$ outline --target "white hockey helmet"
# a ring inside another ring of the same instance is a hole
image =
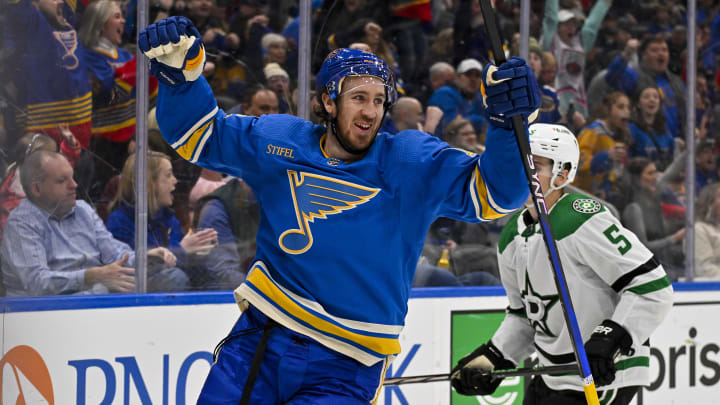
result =
[[[563,188],[574,180],[578,168],[579,154],[579,148],[577,140],[574,134],[563,125],[537,123],[529,126],[529,137],[531,154],[544,157],[553,160],[552,173],[552,177],[550,183],[550,189],[546,191],[546,195],[557,189]],[[566,181],[562,184],[558,186],[554,185],[555,179],[561,174],[564,169],[568,169],[568,175]]]

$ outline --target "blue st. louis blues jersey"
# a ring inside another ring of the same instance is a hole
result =
[[[525,203],[528,193],[519,153],[511,131],[493,128],[487,136],[487,152],[480,156],[453,149],[436,138],[418,131],[404,131],[396,135],[379,134],[366,157],[348,164],[327,156],[322,147],[325,128],[290,115],[269,115],[258,117],[228,115],[218,109],[207,82],[201,77],[198,81],[175,88],[160,85],[157,114],[162,134],[177,152],[187,160],[212,170],[240,177],[252,188],[261,208],[256,258],[245,281],[234,293],[242,308],[249,303],[289,329],[304,334],[333,349],[368,365],[400,352],[398,337],[403,325],[416,265],[430,224],[439,216],[473,222],[489,220],[505,215]]]

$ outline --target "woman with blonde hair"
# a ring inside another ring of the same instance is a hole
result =
[[[89,3],[83,14],[78,34],[80,41],[86,50],[85,59],[88,65],[92,87],[92,130],[91,149],[95,154],[95,180],[100,186],[94,190],[100,192],[109,179],[118,172],[129,153],[128,146],[135,133],[135,105],[136,60],[135,55],[122,47],[125,20],[118,2],[110,0],[97,0]],[[152,104],[157,93],[157,80],[151,77],[148,91]]]
[[[212,229],[196,232],[191,231],[185,234],[171,208],[173,201],[173,193],[177,180],[173,174],[170,159],[166,154],[149,150],[147,164],[148,235],[147,240],[150,255],[155,254],[162,259],[164,265],[165,281],[175,285],[175,289],[187,288],[189,283],[187,273],[193,273],[189,255],[196,253],[207,253],[216,243],[218,234]],[[110,207],[112,211],[107,221],[107,228],[117,239],[135,248],[135,154],[131,154],[126,161],[120,176],[118,191]]]
[[[702,189],[696,202],[696,215],[694,227],[695,233],[695,277],[702,278],[720,279],[720,183],[713,183]]]

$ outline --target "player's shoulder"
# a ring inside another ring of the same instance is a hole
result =
[[[270,114],[261,116],[256,120],[254,129],[255,134],[270,139],[277,139],[286,142],[293,142],[296,144],[305,144],[309,137],[318,138],[316,133],[324,133],[324,127],[317,125],[298,117],[286,114]]]
[[[449,147],[448,144],[436,137],[424,132],[417,130],[403,130],[394,135],[386,132],[378,134],[376,141],[382,144],[384,152],[388,154],[393,155],[401,162],[417,162],[421,161],[430,153]]]
[[[520,233],[520,221],[522,221],[522,215],[527,210],[523,209],[513,214],[509,219],[507,223],[503,228],[500,235],[498,242],[498,251],[501,255],[510,244]]]
[[[577,193],[569,193],[560,198],[553,207],[550,213],[550,221],[555,239],[560,240],[575,233],[580,228],[593,218],[602,213],[607,212],[607,209],[601,202],[586,195]]]

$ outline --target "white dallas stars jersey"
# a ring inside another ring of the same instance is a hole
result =
[[[617,371],[615,382],[601,389],[611,389],[624,386],[645,385],[649,383],[649,352],[648,339],[672,307],[672,288],[664,270],[650,251],[601,204],[580,194],[565,194],[549,211],[550,224],[556,241],[583,340],[587,342],[596,326],[606,319],[611,319],[624,327],[632,335],[634,356],[616,358]],[[518,363],[537,350],[541,366],[575,363],[572,343],[565,323],[561,301],[556,288],[553,272],[539,225],[533,221],[526,209],[512,216],[502,233],[498,246],[498,256],[502,282],[509,298],[508,314],[492,340],[505,356]],[[582,391],[582,381],[577,375],[542,376],[547,385],[555,390],[570,389]]]

